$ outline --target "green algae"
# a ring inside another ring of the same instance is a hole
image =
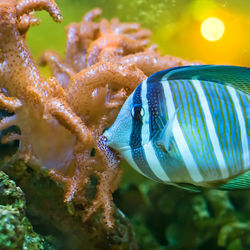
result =
[[[114,212],[115,226],[113,230],[107,230],[102,220],[102,212],[101,208],[88,222],[83,223],[81,218],[83,213],[83,209],[80,204],[64,203],[64,191],[63,186],[53,181],[48,174],[48,170],[44,169],[33,169],[28,166],[22,161],[14,161],[1,166],[15,182],[10,180],[8,176],[1,171],[6,178],[5,183],[9,186],[14,185],[20,192],[20,198],[13,201],[15,204],[14,208],[10,211],[3,213],[1,218],[9,221],[8,226],[9,230],[2,233],[3,238],[2,242],[7,242],[4,237],[8,238],[8,244],[12,247],[6,248],[0,246],[0,249],[47,249],[51,250],[58,249],[62,250],[99,249],[137,249],[133,230],[127,218],[116,207]],[[1,200],[12,200],[10,193],[15,191],[8,191],[8,194]],[[93,187],[89,190],[95,190]]]
[[[83,224],[80,219],[81,208],[71,203],[65,204],[63,200],[63,188],[49,178],[47,170],[35,170],[20,161],[10,165],[4,169],[15,181],[11,180],[5,173],[0,172],[0,249],[67,249],[71,250],[90,249],[131,249],[168,250],[195,249],[246,250],[250,248],[250,217],[249,210],[250,206],[248,190],[244,191],[229,192],[214,190],[210,190],[203,193],[194,193],[168,186],[151,182],[135,174],[132,183],[127,178],[130,173],[125,163],[125,174],[124,179],[119,189],[115,194],[115,201],[117,205],[130,220],[133,225],[132,229],[124,215],[117,208],[115,214],[116,231],[107,233],[103,226],[100,210],[89,223]],[[137,237],[135,241],[133,230]]]
[[[24,194],[20,188],[16,186],[15,182],[11,181],[7,175],[4,172],[0,171],[0,249],[4,250],[15,249],[43,249],[44,242],[44,238],[35,233],[31,224],[25,214],[25,210],[26,206],[25,201]]]
[[[199,193],[195,193],[169,186],[150,182],[138,175],[138,181],[135,186],[136,173],[134,173],[133,182],[130,182],[129,177],[132,173],[128,166],[124,163],[125,178],[119,189],[115,195],[115,201],[120,209],[127,215],[134,227],[138,243],[140,249],[146,250],[155,249],[153,250],[169,249],[173,250],[192,249],[204,250],[208,249],[231,250],[237,249],[242,250],[250,249],[250,202],[249,200],[250,190],[229,192],[216,190],[210,190]],[[146,190],[146,199],[144,190]]]

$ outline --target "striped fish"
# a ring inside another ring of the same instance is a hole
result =
[[[231,66],[200,65],[173,68],[155,73],[140,84],[125,102],[113,125],[104,133],[110,147],[118,151],[132,167],[145,176],[157,181],[196,191],[204,187],[210,187],[224,189],[235,189],[250,188],[250,68]]]

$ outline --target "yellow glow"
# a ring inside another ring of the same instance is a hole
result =
[[[218,18],[214,17],[210,17],[203,21],[203,22],[201,25],[201,33],[204,38],[209,41],[215,41],[219,40],[223,36],[225,29],[224,23]]]

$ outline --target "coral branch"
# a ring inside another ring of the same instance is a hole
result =
[[[73,69],[66,66],[62,59],[60,57],[55,51],[47,50],[40,56],[38,63],[39,65],[43,66],[47,64],[49,65],[53,76],[55,76],[61,86],[64,88],[68,85],[70,80],[73,76],[75,73]]]
[[[171,56],[167,56],[163,57],[158,54],[159,53],[149,52],[140,52],[142,53],[138,53],[131,55],[125,56],[120,59],[120,63],[127,65],[128,64],[132,64],[136,66],[136,67],[140,69],[148,76],[158,71],[173,67],[181,66],[186,65],[199,64],[197,63],[191,62],[177,57]]]
[[[136,39],[147,39],[152,35],[152,32],[150,30],[146,29],[140,29],[138,32],[132,33],[130,35],[131,38]],[[148,41],[150,40],[146,40]]]
[[[70,104],[78,114],[86,115],[88,111],[95,110],[93,106],[89,106],[91,97],[95,98],[95,95],[91,95],[96,88],[104,87],[108,84],[112,86],[113,85],[122,88],[126,88],[132,90],[142,81],[146,78],[145,74],[139,69],[132,65],[123,65],[118,63],[106,62],[104,63],[98,63],[87,69],[80,72],[73,77],[71,82],[67,90],[68,94],[67,99]],[[82,98],[87,96],[90,98]]]
[[[0,130],[3,130],[7,128],[17,124],[17,119],[16,115],[11,115],[13,116],[8,116],[3,118],[0,122]]]
[[[110,22],[110,26],[112,31],[113,29],[114,33],[119,34],[123,34],[128,33],[139,30],[140,26],[140,24],[136,23],[120,23],[118,18],[113,18]]]
[[[122,175],[121,169],[117,168],[108,168],[108,169],[102,172],[96,172],[96,174],[99,178],[99,183],[98,187],[97,194],[91,206],[83,217],[83,222],[87,221],[92,214],[96,212],[99,207],[103,208],[103,213],[104,221],[106,224],[108,228],[112,228],[114,224],[113,217],[113,199],[112,194],[117,187]],[[113,181],[116,180],[115,182]]]
[[[87,64],[89,67],[97,62],[98,57],[100,53],[104,48],[111,47],[115,50],[118,48],[122,49],[122,55],[127,55],[131,53],[135,53],[137,52],[144,51],[144,42],[135,40],[125,35],[121,35],[110,33],[112,34],[107,34],[102,36],[91,44],[87,52]]]
[[[8,144],[6,143],[11,142],[15,140],[20,140],[21,136],[20,134],[14,133],[8,133],[8,134],[3,136],[1,139],[1,143],[4,144]]]
[[[99,25],[93,20],[101,14],[102,10],[97,8],[88,12],[83,18],[81,23],[73,23],[66,27],[66,31],[67,43],[65,60],[66,64],[70,65],[77,73],[82,69],[84,69],[86,64],[85,59],[88,47],[92,40],[96,39],[98,33]]]
[[[59,9],[56,4],[53,0],[22,0],[17,4],[16,8],[16,12],[18,17],[20,17],[25,14],[29,14],[31,12],[35,10],[37,11],[42,10],[46,10],[54,20],[54,21],[59,22],[63,21],[62,20],[62,17]]]
[[[102,9],[98,8],[95,8],[86,13],[84,17],[83,16],[83,21],[89,22],[91,21],[95,21],[93,20],[102,14]]]
[[[4,109],[11,113],[16,111],[16,110],[22,106],[22,105],[21,101],[17,98],[13,97],[8,97],[6,96],[2,93],[0,93],[0,108],[3,109]]]
[[[76,134],[81,142],[87,147],[92,144],[92,138],[91,133],[78,116],[77,117],[68,106],[67,108],[67,104],[64,103],[60,100],[55,98],[55,99],[50,100],[47,105],[50,114],[56,118],[60,123],[68,129],[74,134]]]
[[[31,26],[39,25],[40,23],[40,19],[34,17],[34,13],[29,13],[31,14],[25,14],[20,17],[20,20],[18,24],[18,29],[21,34],[26,34],[28,30],[30,27]]]

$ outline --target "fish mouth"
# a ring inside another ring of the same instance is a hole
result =
[[[119,147],[113,143],[114,142],[110,139],[112,138],[110,137],[108,132],[106,131],[101,137],[103,141],[105,141],[106,146],[107,146],[115,150],[115,151],[122,152],[132,149],[131,148],[128,144],[128,146],[123,146]]]
[[[131,149],[131,147],[129,146],[124,146],[118,147],[117,145],[113,145],[112,141],[107,141],[107,145],[111,148],[119,152],[120,153]]]

